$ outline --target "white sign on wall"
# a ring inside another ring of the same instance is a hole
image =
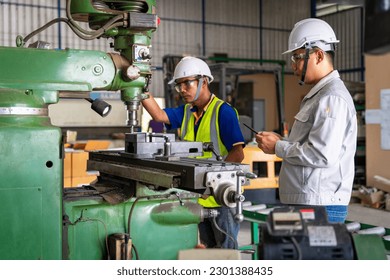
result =
[[[390,150],[390,89],[382,89],[381,92],[381,98],[380,102],[381,104],[381,109],[370,110],[366,110],[366,124],[381,124],[381,148],[384,150]]]

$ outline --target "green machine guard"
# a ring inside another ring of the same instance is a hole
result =
[[[105,259],[110,258],[108,240],[109,235],[127,236],[121,234],[130,231],[132,245],[128,248],[132,259],[175,259],[180,248],[193,248],[197,242],[197,224],[201,220],[195,210],[189,210],[195,204],[193,198],[183,200],[188,207],[176,207],[177,200],[171,198],[138,200],[134,197],[113,206],[97,195],[70,197],[63,195],[63,137],[59,128],[52,125],[48,113],[49,104],[57,103],[62,96],[84,99],[94,90],[119,91],[129,113],[128,123],[130,130],[137,125],[135,113],[148,88],[151,75],[150,57],[151,35],[156,30],[159,20],[155,12],[155,0],[135,1],[101,1],[79,0],[67,2],[67,18],[55,20],[26,36],[17,38],[17,47],[0,47],[0,219],[2,224],[0,232],[0,258],[9,260]],[[111,38],[115,53],[69,49],[61,50],[34,48],[37,44],[27,45],[28,40],[52,24],[64,20],[81,39]],[[89,30],[84,30],[78,25],[78,21],[89,22]],[[132,223],[128,223],[129,212],[132,208]]]
[[[64,243],[63,258],[79,260],[86,259],[121,259],[150,260],[172,260],[177,259],[179,250],[192,249],[197,245],[197,225],[200,221],[201,211],[200,205],[196,203],[196,199],[182,199],[183,205],[172,195],[167,192],[154,192],[154,194],[130,199],[122,203],[111,205],[103,201],[101,197],[88,194],[77,199],[73,199],[71,194],[66,195],[64,201]],[[128,237],[128,254],[124,254],[125,241],[123,235]]]
[[[45,92],[34,92],[26,90],[8,89],[0,88],[0,213],[2,224],[0,232],[0,259],[61,259],[62,203],[62,172],[63,167],[60,129],[51,125],[47,113],[47,108],[44,101]]]

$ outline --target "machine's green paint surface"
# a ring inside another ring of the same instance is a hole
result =
[[[179,200],[143,199],[137,200],[133,199],[117,205],[110,205],[98,199],[77,199],[64,202],[64,215],[68,216],[71,224],[64,228],[64,236],[67,236],[68,254],[65,258],[77,260],[84,259],[107,259],[107,252],[105,242],[106,236],[115,233],[126,233],[130,211],[135,202],[134,209],[131,215],[130,230],[130,236],[141,260],[152,260],[177,259],[178,250],[194,248],[197,243],[197,225],[200,217],[188,210],[187,206],[194,202],[184,199],[184,205],[180,205]],[[133,250],[133,259],[137,258]]]
[[[46,91],[51,92],[89,92],[93,90],[108,90],[112,91],[121,90],[122,101],[127,102],[135,100],[140,101],[140,96],[143,92],[146,81],[145,75],[151,75],[150,64],[136,63],[132,63],[140,69],[141,76],[135,80],[130,81],[123,79],[122,70],[116,68],[108,53],[97,51],[75,50],[70,49],[62,50],[52,50],[21,48],[0,47],[0,62],[7,67],[0,67],[0,87],[27,90],[40,90],[42,94]],[[58,102],[58,94],[52,96],[53,99],[47,99],[45,102],[49,104]],[[141,36],[133,36],[135,37],[144,38]],[[123,54],[128,52],[124,49]]]
[[[381,236],[377,235],[363,234],[353,234],[352,238],[353,238],[357,259],[362,260],[387,260],[386,252],[384,244]]]
[[[65,91],[88,91],[99,88],[103,89],[108,88],[116,73],[114,65],[108,54],[103,52],[95,51],[73,50],[69,49],[65,50],[51,50],[22,48],[0,47],[0,60],[5,67],[0,67],[0,86],[22,89],[58,90]]]
[[[61,259],[61,239],[62,217],[61,211],[62,185],[61,132],[59,128],[51,126],[48,116],[30,116],[22,115],[18,116],[4,114],[0,116],[0,217],[1,224],[0,237],[0,259]],[[0,89],[0,108],[12,106],[21,108],[25,107],[44,108],[44,101],[38,96],[21,91],[4,89]]]

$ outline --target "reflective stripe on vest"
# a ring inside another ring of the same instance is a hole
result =
[[[196,137],[195,136],[195,118],[189,104],[185,105],[184,112],[184,116],[181,128],[181,139],[187,141],[213,142],[216,153],[224,158],[227,156],[228,152],[226,148],[223,144],[219,134],[219,123],[218,125],[219,109],[224,102],[215,96],[212,101],[209,105],[206,111],[205,111],[198,129]],[[204,152],[204,155],[197,158],[215,158],[215,155],[211,152]]]

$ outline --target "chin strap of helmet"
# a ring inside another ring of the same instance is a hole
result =
[[[204,79],[202,76],[200,79],[199,77],[197,90],[194,100],[191,102],[196,102],[194,101],[198,100],[199,96],[200,96],[200,92]]]
[[[308,48],[306,48],[305,52],[304,63],[302,72],[301,79],[299,82],[300,85],[304,85],[305,76],[306,74],[308,61],[310,56],[310,49]]]
[[[312,49],[311,43],[307,43],[305,48],[305,52],[304,63],[302,72],[301,79],[299,82],[300,85],[304,85],[304,82],[307,69],[308,61],[310,56],[310,52]]]

